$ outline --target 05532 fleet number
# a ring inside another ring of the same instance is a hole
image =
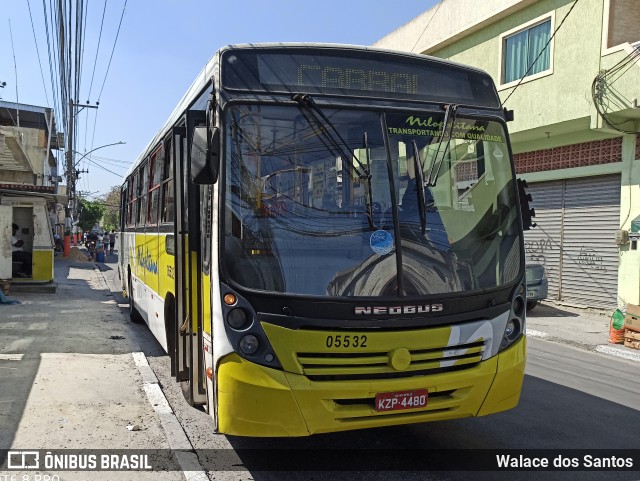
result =
[[[367,335],[330,335],[326,337],[326,348],[347,348],[351,347],[360,348],[367,348]]]

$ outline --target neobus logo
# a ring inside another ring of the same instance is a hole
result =
[[[355,307],[355,315],[383,315],[387,314],[391,315],[410,314],[437,312],[443,312],[443,304],[427,304],[423,305],[388,306],[366,307]]]

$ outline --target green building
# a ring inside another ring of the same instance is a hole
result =
[[[443,0],[431,9],[378,41],[375,46],[431,55],[482,68],[494,78],[504,106],[515,113],[515,120],[509,124],[517,174],[529,182],[538,226],[524,235],[529,261],[545,264],[549,279],[549,298],[570,305],[610,309],[623,306],[627,303],[640,304],[640,252],[636,233],[640,228],[640,107],[640,0]]]

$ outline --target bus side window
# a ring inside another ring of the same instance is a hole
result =
[[[139,187],[138,189],[139,181],[139,170],[133,174],[132,179],[131,197],[129,217],[129,225],[133,228],[135,228],[137,221],[138,214],[138,209]]]
[[[171,141],[170,137],[165,143],[165,153],[163,165],[164,169],[162,180],[161,217],[161,222],[166,223],[170,223],[174,222],[174,201],[173,166],[173,151]]]
[[[120,209],[121,207],[120,216],[120,223],[119,230],[124,231],[127,224],[128,216],[129,202],[128,191],[128,187],[129,181],[128,183],[128,179],[121,191],[121,196]]]
[[[151,165],[150,175],[149,206],[148,205],[149,213],[149,223],[152,225],[158,225],[159,201],[159,195],[161,187],[161,183],[164,166],[163,165],[163,153],[161,149],[158,149],[151,159],[150,165]]]
[[[147,208],[148,186],[149,180],[148,171],[149,169],[148,162],[147,160],[141,168],[140,172],[139,187],[138,212],[137,226],[144,227],[146,223],[147,219]]]

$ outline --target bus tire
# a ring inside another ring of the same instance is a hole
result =
[[[129,300],[129,314],[130,320],[134,323],[142,323],[143,319],[139,312],[135,306],[132,285],[131,273],[129,271],[128,278],[128,287],[127,292]]]
[[[537,306],[538,302],[539,301],[527,301],[526,307],[527,311],[529,311],[533,309]]]
[[[165,331],[167,347],[167,351],[172,360],[175,355],[175,301],[173,295],[168,295],[165,301],[165,311],[164,315],[165,323]]]
[[[206,412],[204,404],[198,403],[195,402],[191,394],[191,385],[190,381],[180,381],[181,390],[185,399],[188,404],[199,411]]]

